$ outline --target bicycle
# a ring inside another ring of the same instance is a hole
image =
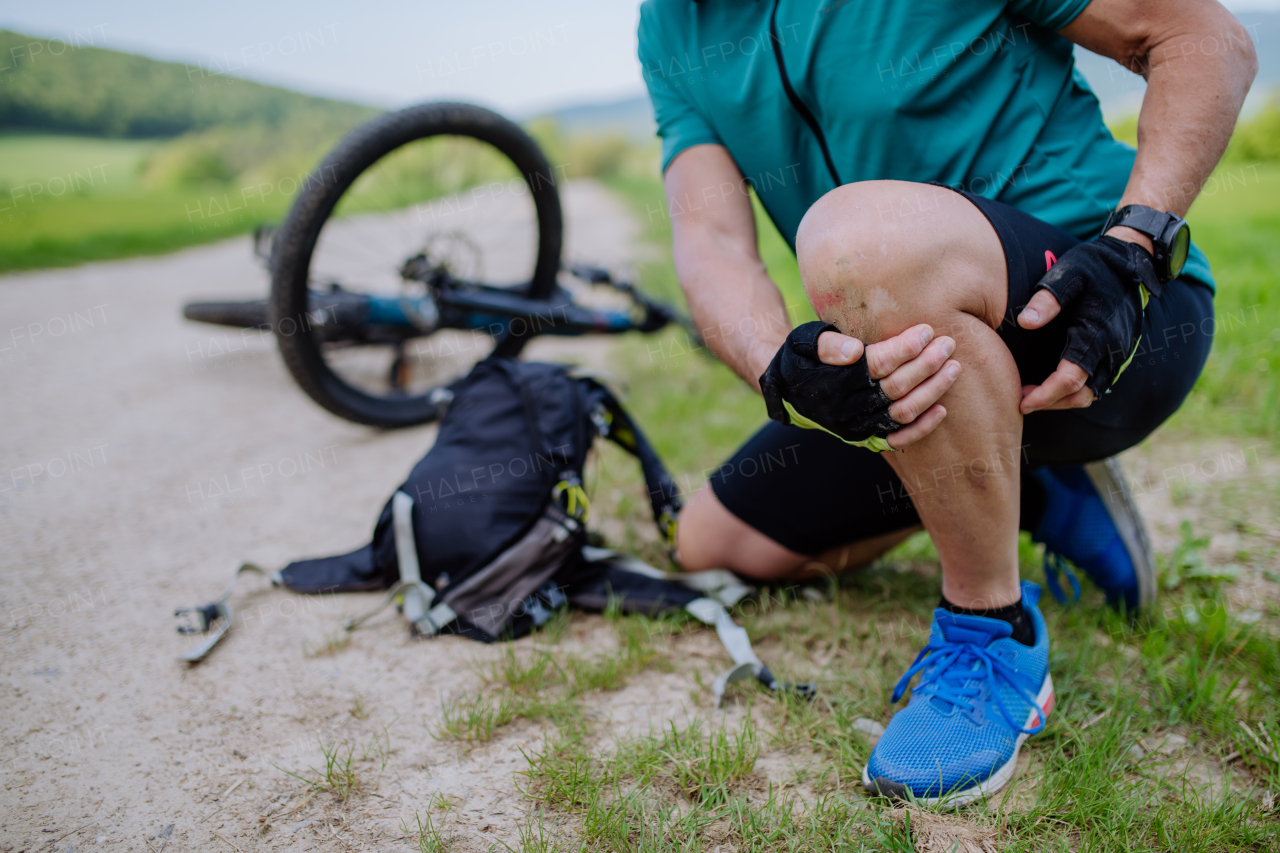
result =
[[[272,331],[293,379],[317,404],[344,419],[386,429],[436,420],[449,398],[448,384],[485,356],[515,357],[537,335],[653,333],[676,321],[697,339],[688,318],[600,268],[561,264],[563,222],[556,174],[536,142],[520,127],[494,112],[467,103],[427,103],[381,116],[351,131],[307,178],[281,227],[261,227],[254,233],[254,251],[271,270],[270,298],[238,302],[197,302],[184,306],[184,317],[196,321]],[[484,253],[474,236],[454,231],[422,231],[423,219],[450,219],[432,206],[468,187],[478,210],[484,201],[476,186],[488,187],[490,226],[497,222],[497,260],[516,281],[507,285],[484,281]],[[592,307],[581,302],[592,289],[610,291],[621,305]],[[512,231],[510,223],[517,216],[529,221]]]

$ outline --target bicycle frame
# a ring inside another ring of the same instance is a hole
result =
[[[558,286],[551,299],[535,299],[524,295],[528,285],[498,286],[458,279],[420,253],[407,259],[401,269],[402,279],[426,284],[429,295],[392,297],[364,294],[369,304],[368,325],[382,328],[395,341],[426,335],[440,328],[483,331],[500,340],[511,334],[523,337],[544,334],[575,336],[587,334],[620,334],[632,331],[655,332],[676,321],[696,336],[691,323],[671,307],[648,298],[628,282],[616,281],[607,269],[569,264],[563,269],[588,284],[608,286],[627,295],[643,313],[638,321],[632,311],[589,309],[574,303],[571,294]],[[254,254],[269,264],[274,227],[258,226],[253,233]]]
[[[503,287],[459,280],[438,268],[414,269],[415,257],[405,264],[406,278],[426,282],[429,295],[410,297],[370,296],[369,323],[417,330],[421,335],[442,328],[485,331],[497,338],[509,334],[532,336],[543,334],[570,336],[589,334],[620,334],[632,331],[654,332],[679,319],[673,309],[644,297],[628,283],[614,281],[606,271],[587,268],[572,268],[571,272],[593,284],[606,284],[628,295],[643,314],[637,319],[634,311],[593,309],[577,305],[568,291],[558,287],[549,301],[524,296],[522,287]]]

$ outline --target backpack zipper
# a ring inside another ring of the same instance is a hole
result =
[[[817,137],[827,168],[836,186],[841,186],[842,182],[839,176],[830,153],[826,139],[814,115],[800,99],[791,84],[786,71],[776,24],[776,16],[781,0],[775,0],[769,21],[770,34],[773,44],[778,70],[783,88],[791,104],[805,121]]]

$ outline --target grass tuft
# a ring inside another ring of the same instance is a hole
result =
[[[288,775],[303,782],[318,792],[327,792],[344,801],[361,789],[361,781],[354,757],[357,746],[345,740],[329,743],[320,740],[319,744],[324,760],[324,769],[309,768],[311,777],[276,767]]]
[[[392,755],[389,732],[394,720],[372,734],[362,746],[345,739],[329,742],[317,739],[324,761],[323,771],[310,766],[306,774],[291,771],[272,765],[285,774],[304,783],[317,793],[330,793],[342,802],[362,791],[374,789]],[[377,764],[371,781],[364,774],[363,763]],[[357,748],[362,753],[356,758]]]

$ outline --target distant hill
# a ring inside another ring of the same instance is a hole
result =
[[[99,48],[52,42],[0,29],[0,129],[19,129],[122,138],[169,137],[220,126],[253,124],[277,127],[304,117],[311,123],[346,129],[381,111],[370,107],[306,95],[221,74],[210,74],[207,69]],[[49,47],[32,57],[26,46],[38,42]]]
[[[656,126],[647,94],[641,94],[616,101],[572,105],[538,115],[554,119],[562,132],[568,136],[617,134],[637,144],[643,144],[653,139],[656,132]]]

